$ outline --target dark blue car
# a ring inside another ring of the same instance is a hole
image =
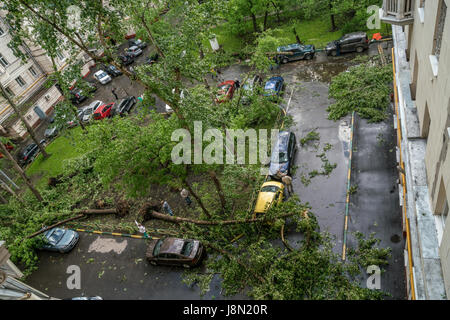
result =
[[[277,77],[273,77],[268,80],[265,85],[264,92],[264,96],[271,97],[276,97],[281,96],[284,83],[284,79],[282,77],[278,76]]]
[[[277,175],[278,170],[291,176],[291,169],[293,165],[294,161],[295,154],[297,149],[296,144],[296,138],[294,133],[286,131],[281,131],[283,132],[279,132],[278,139],[272,151],[271,160],[269,170],[269,175],[273,176]]]
[[[40,249],[59,252],[64,253],[68,252],[74,248],[77,243],[79,239],[79,234],[73,230],[58,228],[54,228],[45,232],[43,236],[45,243]]]

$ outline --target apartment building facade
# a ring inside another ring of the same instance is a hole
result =
[[[383,22],[392,24],[395,50],[396,70],[401,126],[403,132],[402,153],[405,162],[408,200],[403,205],[408,208],[407,215],[410,220],[411,244],[409,255],[413,256],[413,274],[410,281],[409,296],[413,290],[417,299],[438,299],[450,297],[450,222],[448,218],[450,199],[450,34],[450,0],[384,0],[381,18]]]
[[[63,98],[60,92],[55,85],[48,87],[46,84],[49,75],[54,72],[52,62],[43,49],[37,45],[32,43],[23,43],[22,50],[29,58],[26,62],[15,56],[13,50],[7,46],[11,39],[10,29],[4,18],[4,12],[0,12],[0,82],[14,101],[22,110],[25,119],[31,127],[36,128],[52,111],[55,105]],[[22,139],[27,136],[27,132],[20,120],[14,117],[14,112],[4,97],[0,96],[0,134],[17,139]],[[66,52],[59,52],[55,60],[56,67],[60,70],[65,68],[68,64],[70,55]],[[82,72],[86,77],[94,63],[87,55],[80,53],[79,58],[83,63]]]

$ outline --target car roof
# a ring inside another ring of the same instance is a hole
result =
[[[276,146],[275,147],[276,150],[282,150],[282,151],[287,149],[288,142],[289,140],[290,132],[286,131],[281,131],[283,132],[279,132],[279,133]]]
[[[186,240],[181,239],[177,238],[168,238],[164,239],[160,249],[160,253],[172,253],[179,254],[181,251]]]
[[[103,73],[104,73],[106,72],[102,70],[98,70],[95,74],[94,72],[94,76],[97,76]]]
[[[356,38],[365,37],[367,36],[366,32],[355,32],[347,34],[346,34],[340,39],[343,40],[344,40],[352,38]]]
[[[304,46],[297,43],[293,43],[295,44],[290,44],[285,46],[281,46],[277,48],[277,50],[278,52],[283,51],[287,51],[295,49],[303,49]]]
[[[278,76],[270,78],[267,82],[275,82],[282,81],[285,79],[281,78],[283,77]]]
[[[128,49],[130,50],[134,50],[139,49],[137,46],[133,46]]]

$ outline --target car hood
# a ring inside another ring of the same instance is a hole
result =
[[[266,212],[273,201],[275,197],[276,194],[271,192],[261,192],[258,197],[255,208],[255,212],[260,213]]]
[[[337,41],[331,41],[333,42],[329,42],[326,47],[327,50],[336,49],[337,43]]]
[[[64,247],[68,246],[75,237],[76,236],[75,232],[71,230],[67,230],[63,236],[56,245],[56,246],[60,247]]]
[[[277,174],[278,170],[279,170],[283,173],[287,173],[289,162],[281,163],[275,163],[271,162],[270,164],[269,171],[269,175],[274,176]]]

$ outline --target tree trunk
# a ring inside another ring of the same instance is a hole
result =
[[[153,210],[150,214],[153,218],[173,223],[181,223],[185,222],[189,223],[193,223],[197,225],[209,226],[216,225],[230,225],[250,223],[254,223],[279,219],[290,217],[295,215],[298,213],[291,213],[283,214],[277,217],[272,218],[270,220],[264,217],[260,218],[256,218],[237,220],[210,221],[200,220],[196,220],[187,218],[172,216],[154,211]]]
[[[254,13],[251,13],[251,16],[253,24],[254,31],[255,33],[259,33],[259,29],[257,23],[256,17]]]
[[[331,21],[331,32],[336,31],[337,29],[335,22],[335,15],[333,13],[333,5],[332,1],[334,0],[329,0],[330,17]]]
[[[189,183],[185,177],[183,180],[183,181],[190,193],[197,201],[205,215],[209,218],[211,218],[211,216],[207,209],[205,207],[201,199],[194,191]]]
[[[23,202],[23,201],[20,197],[17,191],[16,190],[12,190],[7,184],[2,182],[1,185],[1,187],[9,193],[14,197],[18,199],[22,204]],[[7,203],[6,201],[5,203]]]
[[[215,172],[214,171],[210,171],[209,174],[214,183],[215,186],[220,199],[221,204],[222,208],[222,213],[226,212],[225,211],[226,202],[225,199],[222,187],[221,188],[221,184]]]
[[[302,44],[300,39],[296,30],[296,29],[295,25],[293,28],[293,32],[295,36],[296,40],[298,44]]]
[[[266,31],[267,27],[268,9],[267,11],[266,9],[264,19],[263,30]]]
[[[32,192],[35,196],[40,203],[44,200],[38,191],[34,186],[31,181],[22,169],[11,155],[3,143],[0,142],[0,147],[1,151],[5,156],[12,164],[14,168],[19,174]]]
[[[271,2],[272,4],[275,9],[277,18],[277,22],[280,23],[281,23],[280,12],[280,11],[277,5],[272,1]]]
[[[2,94],[14,111],[19,117],[21,121],[24,125],[26,127],[27,131],[32,139],[38,146],[44,158],[48,158],[49,156],[45,150],[45,149],[39,142],[32,128],[25,119],[21,113],[19,109],[9,96],[5,90],[5,89],[1,83],[0,84],[0,89]]]

